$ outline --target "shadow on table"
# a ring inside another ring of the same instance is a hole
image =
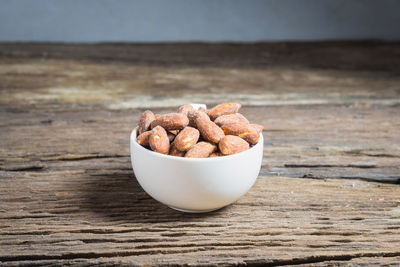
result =
[[[141,188],[132,172],[133,171],[116,171],[105,173],[87,173],[90,177],[85,185],[80,189],[84,195],[84,199],[81,208],[88,210],[107,219],[115,221],[138,222],[156,223],[178,221],[194,221],[198,219],[202,219],[215,216],[224,212],[225,208],[213,212],[196,214],[185,213],[174,210],[160,203],[152,198]]]

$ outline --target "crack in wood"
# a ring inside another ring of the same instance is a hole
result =
[[[352,179],[356,180],[360,180],[368,182],[376,182],[388,184],[400,184],[400,176],[398,177],[387,177],[391,179],[390,180],[386,180],[370,178],[362,177],[357,177],[351,176],[353,177],[343,176],[342,176],[338,178],[341,179],[345,179],[352,180]],[[332,179],[331,178],[328,178],[328,179]],[[336,178],[332,178],[333,179],[335,179]],[[306,177],[309,178],[311,177]],[[325,179],[327,179],[326,177]]]
[[[89,154],[85,155],[77,154],[64,154],[66,155],[61,155],[53,157],[46,158],[40,159],[43,161],[69,161],[86,160],[90,159],[109,158],[113,158],[130,157],[130,155],[112,154]]]
[[[0,256],[0,262],[22,261],[26,261],[30,260],[32,261],[45,260],[54,260],[77,259],[89,259],[105,257],[123,257],[143,255],[166,254],[173,254],[194,252],[198,251],[205,250],[205,248],[198,248],[196,249],[188,249],[184,250],[180,249],[176,250],[171,250],[167,252],[162,250],[148,250],[140,251],[136,250],[128,251],[120,251],[104,253],[89,252],[85,253],[86,252],[78,253],[67,253],[60,255],[40,255],[32,254],[22,255],[4,256]]]
[[[312,173],[306,173],[300,178],[315,179],[320,179],[324,180],[329,179],[340,179],[355,180],[359,180],[369,182],[375,182],[387,184],[400,184],[400,177],[386,177],[391,179],[386,180],[375,178],[371,178],[359,176],[350,176],[330,177],[325,177],[317,176]],[[285,175],[285,177],[295,178],[299,178],[297,176]]]
[[[360,168],[375,168],[378,166],[375,164],[348,164],[344,165],[338,164],[296,164],[290,163],[292,164],[284,164],[284,167],[289,168],[330,168],[341,167]]]
[[[23,215],[19,216],[15,215],[16,216],[8,216],[0,217],[0,220],[19,219],[32,219],[49,218],[53,218],[57,216],[55,215]]]
[[[354,254],[334,255],[328,255],[314,256],[302,258],[295,258],[288,260],[273,260],[270,262],[263,260],[254,260],[256,261],[249,260],[245,260],[246,266],[254,267],[269,266],[278,266],[306,264],[323,262],[328,261],[348,261],[352,259],[358,258],[377,257],[395,257],[400,256],[400,252],[386,252],[388,253],[382,252],[384,253],[358,253]]]
[[[400,158],[400,155],[385,153],[373,153],[373,151],[369,151],[356,149],[357,150],[343,151],[344,154],[361,156],[374,157],[392,158]]]
[[[400,252],[373,252],[369,253],[360,253],[336,255],[327,255],[313,256],[301,258],[294,258],[286,260],[272,259],[244,260],[243,262],[248,266],[254,267],[265,266],[278,266],[293,265],[315,263],[329,261],[348,261],[355,258],[384,257],[396,257],[400,256]],[[57,260],[86,259],[102,258],[125,257],[143,255],[152,255],[160,253],[164,255],[165,251],[155,250],[148,250],[146,251],[120,251],[104,253],[97,253],[93,252],[83,253],[68,253],[60,255],[36,255],[32,254],[24,255],[2,256],[0,258],[0,262],[27,261]],[[207,249],[202,247],[197,249],[193,249],[170,251],[167,254],[187,253],[205,250]]]
[[[45,165],[37,163],[33,163],[31,164],[25,164],[21,165],[9,164],[0,166],[0,170],[5,171],[15,172],[22,171],[40,171],[47,167]]]

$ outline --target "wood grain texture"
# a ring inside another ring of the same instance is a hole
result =
[[[288,43],[243,45],[223,44],[176,44],[142,45],[111,44],[89,45],[33,44],[0,44],[0,265],[8,266],[25,265],[29,266],[150,264],[161,265],[231,265],[270,266],[299,264],[320,266],[377,265],[399,266],[400,260],[400,43],[364,42],[332,42],[328,43]],[[265,143],[263,164],[259,178],[253,188],[236,203],[218,211],[199,215],[178,213],[151,199],[138,185],[131,169],[129,154],[129,134],[138,121],[141,112],[149,107],[157,113],[170,112],[187,102],[201,102],[210,105],[228,100],[242,102],[244,106],[241,111],[252,121],[263,125]]]

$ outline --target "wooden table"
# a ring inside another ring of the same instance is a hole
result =
[[[391,42],[325,42],[321,43],[197,44],[109,44],[85,45],[0,43],[0,266],[62,264],[86,265],[155,264],[228,265],[270,266],[314,263],[318,266],[355,264],[360,265],[390,264],[398,267],[400,261],[400,43]],[[172,111],[184,103],[197,102],[211,105],[225,101],[239,101],[245,106],[241,110],[250,120],[264,125],[265,148],[262,170],[254,187],[235,204],[209,214],[185,214],[172,210],[150,198],[139,186],[132,172],[129,154],[129,135],[143,110],[149,108],[159,112]]]

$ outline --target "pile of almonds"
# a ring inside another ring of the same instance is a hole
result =
[[[141,116],[137,131],[137,142],[141,145],[159,153],[180,157],[197,158],[215,157],[235,154],[246,150],[258,142],[263,126],[256,124],[251,124],[242,114],[238,113],[241,106],[239,103],[224,103],[207,110],[202,108],[195,110],[192,105],[185,105],[180,107],[177,113],[163,114],[158,114],[154,115],[150,110],[146,110]]]

